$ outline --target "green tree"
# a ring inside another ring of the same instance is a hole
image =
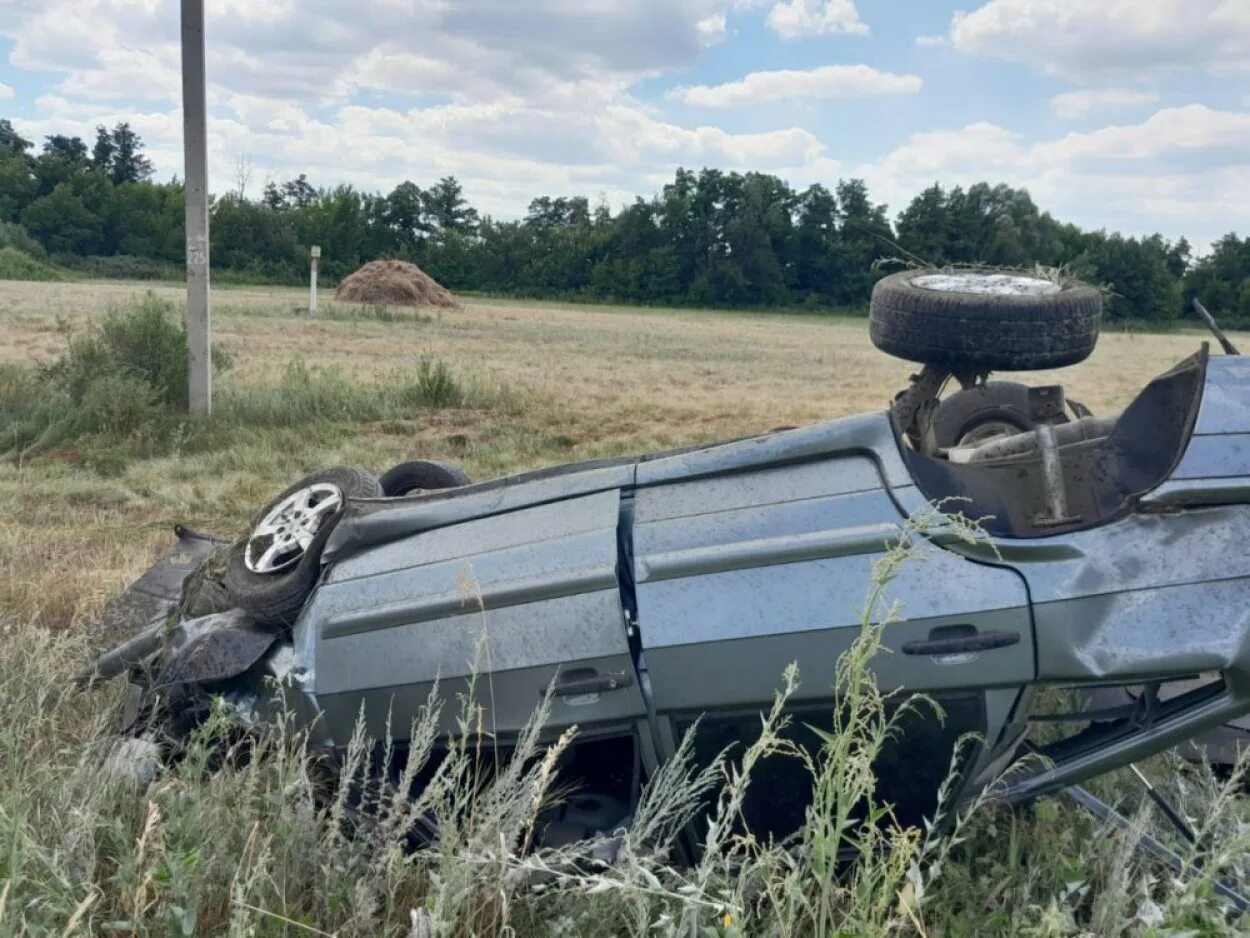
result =
[[[64,135],[56,134],[45,137],[44,154],[57,154],[68,160],[85,163],[88,161],[88,151],[85,142],[78,136],[71,137]]]
[[[791,246],[787,252],[790,262],[790,283],[798,298],[815,302],[828,302],[839,275],[837,267],[838,227],[838,209],[836,197],[824,185],[814,184],[798,196],[796,210],[797,217]]]
[[[105,253],[150,258],[177,263],[185,257],[185,237],[183,223],[183,187],[179,184],[128,183],[112,188],[111,210],[106,218],[105,235]]]
[[[873,285],[882,274],[874,266],[878,260],[893,255],[894,233],[886,216],[886,206],[871,202],[866,185],[861,179],[839,181],[836,187],[839,219],[839,238],[835,255],[837,259],[837,278],[830,291],[831,298],[840,305],[862,304],[869,298]]]
[[[305,265],[304,256],[297,243],[294,221],[288,214],[239,197],[235,192],[216,200],[209,228],[212,243],[211,262],[215,267],[252,272],[263,277],[296,277]]]
[[[68,182],[61,182],[49,194],[33,200],[21,214],[21,224],[52,253],[80,254],[87,255],[99,253],[102,247],[104,227],[102,218],[90,210]]]
[[[121,122],[113,129],[111,136],[114,149],[109,170],[109,177],[114,184],[144,181],[152,177],[153,171],[150,161],[142,152],[142,140],[127,122]]]
[[[405,181],[396,186],[386,197],[384,218],[387,225],[393,232],[398,243],[412,253],[433,231],[433,224],[427,215],[425,193],[415,184],[409,181]]]
[[[432,224],[442,231],[453,231],[463,234],[472,233],[480,220],[477,212],[468,202],[463,193],[463,187],[455,178],[450,176],[442,178],[422,194],[425,212]]]
[[[57,135],[48,137],[40,155],[33,160],[31,164],[37,187],[37,195],[42,196],[48,195],[60,184],[70,182],[80,175],[89,171],[90,165],[85,144],[78,138],[72,138]]]
[[[0,221],[11,222],[17,220],[23,210],[35,197],[37,184],[32,172],[30,162],[22,153],[14,149],[0,148]]]
[[[1105,305],[1105,314],[1112,319],[1147,319],[1159,321],[1173,319],[1179,315],[1182,295],[1181,283],[1169,269],[1168,246],[1161,237],[1140,240],[1099,231],[1085,235],[1085,249],[1071,264],[1073,271],[1091,282],[1108,287],[1111,292]]]
[[[261,204],[270,209],[277,211],[297,211],[307,208],[315,202],[319,194],[308,180],[305,174],[300,174],[297,178],[280,184],[270,180],[265,184],[262,195]]]
[[[897,215],[897,232],[861,179],[796,191],[775,175],[680,168],[655,196],[639,199],[615,212],[582,196],[536,196],[520,222],[481,217],[453,176],[424,187],[406,180],[384,195],[343,186],[317,190],[303,174],[284,182],[269,181],[258,201],[235,193],[214,203],[213,265],[270,279],[303,280],[308,244],[323,245],[323,268],[330,277],[342,276],[373,257],[409,256],[453,288],[555,296],[594,296],[634,302],[722,305],[825,304],[864,307],[881,272],[879,261],[907,253],[933,263],[1060,264],[1113,290],[1107,305],[1109,316],[1166,320],[1182,313],[1183,302],[1198,294],[1223,317],[1250,324],[1250,242],[1229,234],[1195,261],[1188,242],[1083,231],[1041,212],[1026,191],[999,184],[926,188]],[[37,155],[8,120],[0,119],[0,224],[23,223],[25,232],[54,253],[117,254],[177,262],[184,252],[182,186],[153,183],[141,140],[128,124],[97,128],[93,148],[74,136],[51,134]]]
[[[936,183],[919,193],[898,217],[896,223],[898,244],[910,258],[933,264],[946,264],[962,258],[952,257],[952,239],[954,223],[948,195],[940,184]]]
[[[580,227],[590,224],[589,200],[583,196],[574,198],[541,196],[531,200],[524,222],[526,226],[539,231],[546,231],[561,227]]]
[[[947,192],[937,183],[917,195],[897,219],[898,244],[908,254],[920,260],[936,264],[965,263],[1010,266],[1053,265],[1063,252],[1059,227],[1049,215],[1040,212],[1027,191],[1000,184],[977,183],[966,190],[958,186]]]
[[[32,146],[31,142],[20,135],[13,126],[9,119],[0,118],[0,149],[7,150],[22,156],[26,155]]]
[[[1210,253],[1193,264],[1185,280],[1184,293],[1186,301],[1198,298],[1216,317],[1222,324],[1250,325],[1250,238],[1242,239],[1235,233],[1229,233],[1212,244]]]
[[[117,148],[111,132],[103,125],[97,125],[95,142],[92,151],[91,162],[94,169],[106,175],[111,174],[114,156]]]

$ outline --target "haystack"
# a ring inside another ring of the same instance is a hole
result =
[[[377,260],[368,263],[341,281],[336,292],[336,299],[378,305],[395,305],[452,307],[458,305],[453,295],[414,264],[397,260]]]

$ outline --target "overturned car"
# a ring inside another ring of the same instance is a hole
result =
[[[791,700],[798,727],[820,724],[836,706],[835,663],[855,638],[872,567],[914,512],[937,502],[980,522],[989,537],[974,544],[931,529],[928,559],[905,567],[891,587],[906,619],[887,627],[874,670],[882,689],[923,692],[940,702],[945,719],[913,719],[899,743],[906,763],[881,770],[883,795],[916,819],[930,813],[957,739],[973,732],[980,743],[962,768],[959,797],[970,798],[991,784],[1010,801],[1043,795],[1182,743],[1213,739],[1236,750],[1250,694],[1250,364],[1202,349],[1149,383],[1119,415],[1095,416],[1057,387],[988,380],[992,371],[1055,368],[1082,360],[1094,349],[1102,307],[1098,290],[1021,271],[909,271],[884,278],[875,290],[869,327],[878,348],[924,366],[887,410],[729,442],[640,457],[606,459],[475,483],[441,463],[404,463],[382,478],[348,467],[313,474],[273,499],[247,536],[227,547],[189,531],[114,612],[149,627],[93,664],[92,676],[131,673],[136,709],[157,699],[187,726],[207,696],[222,696],[244,720],[263,721],[274,706],[292,707],[316,744],[330,751],[345,746],[362,712],[373,735],[402,734],[436,683],[446,698],[466,691],[476,666],[487,670],[490,729],[505,747],[547,692],[554,696],[548,731],[579,726],[576,775],[606,808],[586,826],[607,829],[624,817],[643,782],[697,723],[696,750],[705,758],[756,733],[787,665],[797,661],[805,681]],[[1071,728],[1010,773],[1034,718],[1040,690],[1075,687],[1084,705],[1059,719]],[[801,822],[805,794],[778,775],[774,789],[748,809],[748,820],[777,833]]]

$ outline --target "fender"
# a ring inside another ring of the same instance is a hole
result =
[[[158,685],[202,683],[221,681],[240,675],[257,663],[269,651],[279,634],[253,623],[241,609],[234,610],[187,620],[171,631],[166,655],[159,669]]]

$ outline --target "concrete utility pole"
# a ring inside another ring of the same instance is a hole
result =
[[[189,412],[196,416],[209,416],[212,400],[211,327],[209,293],[209,234],[206,132],[205,49],[203,0],[181,0],[182,95],[183,100],[187,303],[186,308],[186,327],[189,367]]]

